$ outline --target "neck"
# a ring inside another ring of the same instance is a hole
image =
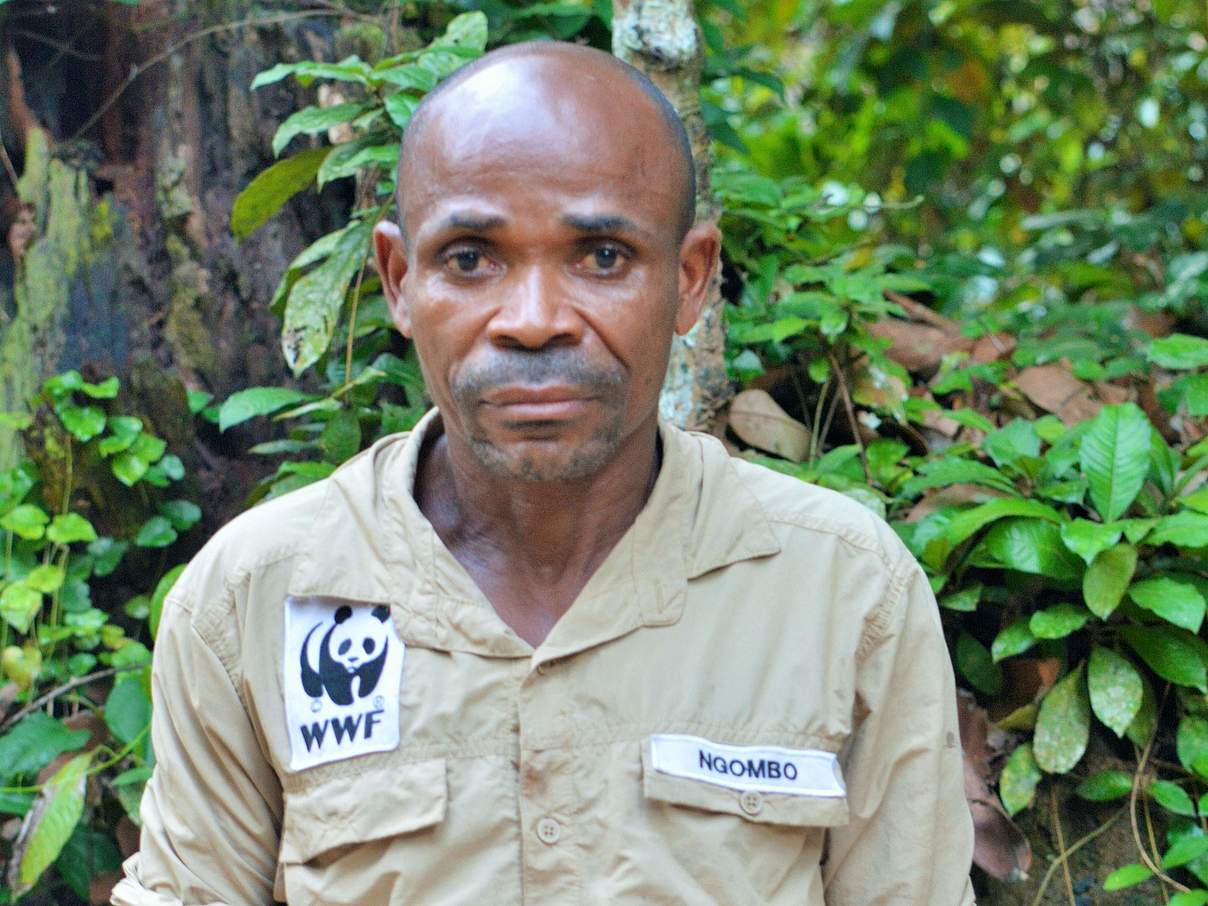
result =
[[[518,605],[544,613],[535,615],[547,630],[566,609],[640,513],[658,472],[657,426],[654,416],[626,438],[613,459],[594,475],[570,481],[531,482],[499,476],[484,469],[465,445],[443,433],[426,444],[420,458],[415,491],[417,502],[443,542],[466,569],[506,621],[515,625],[506,612]]]

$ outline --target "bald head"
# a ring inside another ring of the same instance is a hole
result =
[[[400,227],[407,236],[405,199],[410,196],[410,181],[425,178],[426,156],[457,152],[439,139],[455,134],[464,141],[467,128],[479,134],[480,142],[514,143],[527,132],[533,135],[559,133],[567,146],[585,142],[618,144],[637,134],[664,165],[651,168],[637,161],[639,171],[622,174],[601,172],[599,176],[652,181],[651,191],[666,194],[674,209],[675,240],[681,240],[695,220],[696,179],[689,138],[672,104],[643,73],[609,54],[582,45],[545,41],[512,45],[494,50],[453,74],[429,93],[415,111],[403,136],[397,185]]]

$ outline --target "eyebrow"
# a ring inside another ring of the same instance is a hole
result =
[[[505,221],[503,217],[494,215],[478,215],[461,212],[455,212],[442,221],[438,228],[441,233],[450,230],[465,230],[473,232],[486,232],[503,225]]]
[[[638,226],[635,222],[624,216],[612,214],[598,215],[577,215],[571,214],[563,217],[561,222],[574,229],[584,233],[629,233],[644,236],[648,235],[647,231]]]

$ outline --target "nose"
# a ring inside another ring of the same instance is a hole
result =
[[[497,308],[488,326],[488,336],[497,345],[513,348],[538,349],[552,345],[573,345],[582,339],[583,323],[561,284],[560,276],[546,267],[534,265],[513,272],[514,276],[498,288],[501,294]]]

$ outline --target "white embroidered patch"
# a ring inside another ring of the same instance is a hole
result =
[[[285,605],[285,637],[283,667],[286,718],[290,743],[290,770],[297,770],[366,753],[390,750],[399,744],[399,700],[405,646],[396,631],[387,606],[351,603],[329,598],[287,598]]]
[[[737,746],[715,743],[699,737],[673,734],[659,734],[650,736],[651,765],[659,773],[695,779],[733,789],[816,797],[843,797],[845,791],[836,756],[827,751],[761,746]]]

